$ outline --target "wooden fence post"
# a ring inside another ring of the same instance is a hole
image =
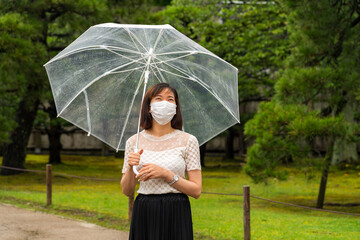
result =
[[[243,186],[243,212],[244,218],[243,223],[244,221],[244,240],[250,240],[250,188],[248,185],[244,185],[246,186]]]
[[[129,196],[128,211],[128,219],[131,223],[132,214],[133,212],[134,198],[134,193],[130,196]]]
[[[52,166],[51,164],[47,164],[46,167],[46,177],[47,193],[47,205],[51,205],[52,201]]]

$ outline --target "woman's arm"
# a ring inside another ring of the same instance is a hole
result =
[[[196,199],[200,197],[202,189],[202,179],[201,170],[192,170],[187,172],[187,173],[189,180],[187,180],[179,176],[179,180],[172,185],[172,187],[173,187],[181,192],[190,196]],[[172,181],[175,174],[172,172],[170,170],[165,179],[168,183]]]
[[[127,170],[123,175],[121,181],[122,192],[127,196],[129,197],[134,193],[136,184],[136,180],[135,175],[133,171],[129,166]]]
[[[129,197],[130,196],[133,194],[135,189],[136,183],[135,173],[134,173],[132,168],[134,165],[138,165],[140,160],[140,155],[142,154],[143,150],[141,150],[137,153],[132,153],[134,152],[129,153],[128,160],[128,165],[126,171],[123,175],[120,183],[122,188],[122,192],[127,196]]]
[[[191,170],[187,172],[189,180],[187,180],[179,176],[179,180],[171,186],[183,193],[195,198],[196,199],[200,197],[202,185],[202,181],[201,170]],[[172,182],[173,178],[175,174],[171,171],[154,164],[144,164],[142,168],[136,178],[139,178],[139,181],[146,181],[150,179],[162,178],[168,183]]]

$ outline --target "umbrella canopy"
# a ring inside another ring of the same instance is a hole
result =
[[[67,47],[44,65],[50,81],[58,115],[94,136],[117,150],[123,150],[127,139],[137,131],[142,94],[141,90],[146,87],[145,83],[152,85],[162,82],[168,83],[178,91],[184,126],[183,130],[197,137],[200,145],[204,143],[226,129],[240,121],[239,113],[237,69],[233,66],[190,39],[169,25],[134,25],[108,23],[96,25],[91,27]]]

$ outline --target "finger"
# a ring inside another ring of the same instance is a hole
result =
[[[150,174],[146,174],[142,176],[139,180],[140,181],[146,181],[150,179],[151,179],[152,175],[153,174],[148,173]]]
[[[143,181],[147,181],[151,179],[156,179],[157,178],[155,173],[150,173],[152,174],[147,174],[146,177],[144,177]]]
[[[130,162],[129,164],[132,166],[138,166],[140,164],[137,162]]]
[[[142,175],[141,175],[138,180],[139,181],[144,181],[142,180],[146,179],[149,174],[147,173]]]
[[[141,172],[142,173],[150,170],[151,168],[148,166],[144,167],[144,165],[141,166],[143,167],[139,170],[139,174]]]
[[[129,154],[129,158],[141,159],[140,158],[140,154],[138,153],[131,153],[133,154]]]
[[[149,169],[145,169],[145,171],[143,167],[139,172],[140,173],[136,176],[139,176],[150,173],[152,171]]]
[[[141,149],[138,153],[141,155],[143,153],[143,149]]]
[[[127,161],[133,163],[137,163],[141,161],[138,159],[131,158]]]

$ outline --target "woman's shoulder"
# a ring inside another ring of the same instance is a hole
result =
[[[135,145],[136,144],[137,134],[134,134],[128,138],[126,142],[126,144]]]
[[[180,133],[180,137],[185,138],[183,139],[187,139],[187,142],[191,141],[192,142],[196,141],[197,143],[197,139],[196,136],[193,135],[184,131],[180,130],[179,129]]]

